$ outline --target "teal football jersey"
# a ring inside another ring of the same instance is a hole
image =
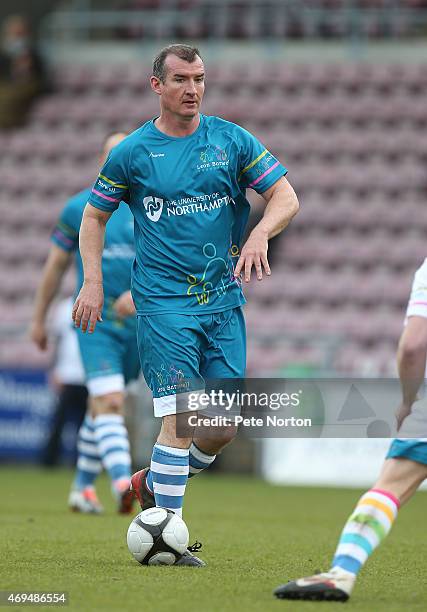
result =
[[[132,277],[132,291],[138,314],[173,313],[205,314],[237,307],[244,303],[240,280],[234,278],[234,266],[239,256],[242,238],[250,208],[246,195],[246,188],[252,188],[261,194],[288,172],[257,139],[240,126],[217,117],[201,115],[199,126],[193,134],[180,138],[167,135],[157,129],[154,120],[148,122],[127,137],[112,150],[95,184],[89,199],[92,205],[104,211],[114,212],[122,199],[127,202],[135,218],[136,257]]]
[[[124,320],[116,317],[112,305],[117,298],[131,287],[131,275],[133,262],[135,257],[134,234],[134,220],[127,204],[123,202],[118,206],[117,212],[107,225],[102,260],[102,268],[104,284],[104,299],[103,320],[117,323],[114,327],[135,326],[135,317],[128,317]],[[79,250],[79,232],[84,210],[91,193],[91,189],[85,189],[68,200],[60,215],[51,237],[52,242],[67,252],[75,252],[76,256],[77,285],[76,290],[76,296],[83,283],[83,265]]]

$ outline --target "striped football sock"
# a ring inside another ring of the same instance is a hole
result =
[[[191,478],[205,469],[211,465],[215,459],[217,455],[210,455],[205,453],[198,447],[193,442],[190,447],[189,452],[189,478]]]
[[[76,473],[74,481],[73,488],[81,490],[92,486],[102,469],[102,464],[99,455],[94,433],[94,424],[91,416],[87,414],[78,432],[77,445],[77,460]]]
[[[380,544],[389,532],[397,515],[400,503],[394,495],[386,491],[378,489],[371,489],[361,497],[353,513],[348,520],[343,530],[332,564],[332,569],[343,569],[357,575],[360,570],[376,547]]]
[[[95,436],[99,453],[104,467],[108,472],[112,482],[113,490],[119,493],[129,486],[131,471],[131,466],[130,447],[128,437],[128,433],[124,423],[124,419],[122,415],[112,414],[102,414],[94,417],[95,431]]]
[[[164,446],[156,443],[153,448],[150,470],[150,478],[147,484],[152,487],[155,498],[156,506],[167,508],[182,516],[182,510],[185,490],[188,477],[189,467],[189,450]]]

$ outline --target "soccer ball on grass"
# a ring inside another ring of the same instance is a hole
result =
[[[153,507],[139,513],[130,524],[127,534],[127,543],[129,550],[135,559],[143,565],[172,565],[178,561],[187,548],[189,540],[189,532],[184,521],[172,511],[158,507]]]

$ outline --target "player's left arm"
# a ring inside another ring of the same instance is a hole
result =
[[[267,205],[262,219],[252,231],[243,247],[235,269],[235,274],[237,278],[244,269],[244,282],[250,282],[252,266],[255,266],[257,280],[263,280],[263,268],[267,276],[271,274],[267,255],[269,239],[275,236],[285,229],[299,209],[299,202],[294,190],[286,178],[282,176],[269,188],[261,194]]]

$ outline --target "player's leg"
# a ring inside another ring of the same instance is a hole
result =
[[[379,478],[373,487],[362,496],[344,527],[329,572],[299,579],[281,586],[275,591],[276,597],[290,599],[336,600],[343,601],[348,599],[356,580],[357,575],[372,553],[387,536],[397,516],[400,506],[407,502],[427,476],[427,443],[415,440],[393,441]]]
[[[231,392],[236,391],[245,375],[246,365],[246,329],[242,308],[236,308],[212,315],[212,323],[207,330],[208,340],[208,347],[202,356],[201,373],[206,381],[212,380],[224,390]],[[197,428],[194,433],[194,438],[190,448],[189,462],[190,466],[189,478],[199,473],[211,465],[217,456],[235,437],[238,429],[233,425],[225,427],[207,428]],[[215,409],[210,408],[205,412],[210,416],[218,415],[227,417],[231,414],[223,407],[215,407]]]
[[[94,432],[99,454],[103,465],[110,477],[113,493],[119,499],[129,489],[131,472],[131,461],[128,434],[124,420],[124,405],[125,395],[124,389],[92,396],[91,407],[94,426]],[[98,384],[104,379],[95,379]]]
[[[188,427],[186,415],[191,409],[186,405],[187,389],[204,389],[204,381],[200,373],[202,368],[203,375],[218,379],[242,377],[244,373],[246,353],[244,320],[240,308],[220,313],[195,317],[184,315],[166,315],[142,317],[138,320],[138,329],[141,360],[145,378],[153,392],[155,413],[163,419],[161,431],[153,451],[153,462],[157,470],[142,471],[133,477],[134,487],[144,508],[149,507],[146,493],[154,493],[157,504],[181,513],[187,475],[175,473],[176,478],[158,471],[162,462],[175,462],[189,469],[193,476],[210,465],[219,451],[232,440],[236,432],[235,427],[211,428],[207,436],[193,438],[193,429]],[[167,497],[165,491],[172,492]],[[185,428],[187,435],[182,434]]]
[[[193,429],[188,426],[187,414],[165,414],[162,419],[162,427],[156,443],[153,448],[152,458],[146,480],[146,486],[153,491],[156,505],[170,509],[181,516],[189,470],[189,449],[192,439]],[[206,563],[192,553],[200,548],[201,544],[197,543],[189,548],[175,564],[180,566],[203,567]]]
[[[405,441],[406,450],[410,452],[410,447],[417,448],[420,455],[424,455],[424,463],[420,463],[404,456],[397,456],[397,450],[393,450],[394,441],[389,453],[396,453],[396,457],[386,458],[379,478],[373,487],[362,496],[344,528],[332,564],[333,569],[339,568],[357,575],[371,554],[389,533],[398,513],[400,507],[409,500],[427,476],[427,444],[415,441]]]
[[[131,462],[128,435],[124,420],[125,379],[123,372],[123,356],[125,349],[122,335],[104,323],[104,327],[97,328],[93,336],[79,332],[78,337],[82,359],[87,379],[87,385],[91,401],[91,415],[93,420],[94,434],[100,459],[111,480],[113,493],[117,500],[119,512],[130,512],[133,495],[129,491],[131,471]]]
[[[135,473],[132,477],[132,486],[143,510],[153,505],[169,508],[181,517],[189,469],[189,449],[193,435],[193,428],[188,428],[185,412],[189,410],[184,398],[188,397],[190,390],[203,387],[203,381],[199,373],[201,346],[197,318],[187,315],[163,315],[138,317],[138,341],[142,369],[147,383],[153,393],[154,415],[162,419],[161,431],[153,448],[150,467]],[[188,551],[177,564],[200,567],[206,564]]]
[[[102,465],[97,446],[95,436],[93,420],[89,410],[90,402],[90,398],[87,399],[88,407],[85,418],[78,432],[77,447],[77,460],[75,476],[69,498],[69,506],[74,511],[97,514],[101,513],[103,509],[97,497],[94,485],[97,477],[102,470]]]
[[[201,349],[197,318],[191,316],[161,314],[163,315],[138,317],[138,340],[142,369],[146,380],[153,394],[154,414],[162,419],[161,429],[156,443],[153,448],[150,469],[139,472],[132,477],[132,485],[143,508],[147,508],[153,502],[149,498],[151,493],[154,497],[156,505],[168,508],[181,515],[189,468],[189,448],[191,444],[193,430],[184,432],[179,424],[185,425],[185,418],[180,416],[180,409],[187,410],[184,399],[192,387],[204,385],[199,373],[199,368]]]
[[[52,429],[41,459],[42,464],[46,466],[52,466],[58,463],[60,452],[62,432],[67,419],[77,417],[79,429],[83,421],[86,413],[87,391],[83,385],[63,384],[59,392]]]
[[[120,428],[123,434],[121,450],[109,448],[109,456],[105,458],[105,462],[112,460],[113,453],[116,453],[116,459],[121,459],[118,453],[122,454],[122,458],[125,462],[120,467],[122,474],[117,473],[119,465],[116,463],[109,472],[112,482],[114,482],[114,476],[119,477],[114,488],[118,501],[118,511],[121,513],[129,513],[132,511],[135,499],[134,493],[131,487],[131,465],[130,446],[128,432],[125,423],[125,412],[129,399],[129,395],[122,391],[121,398],[121,404],[119,408],[118,413],[121,418],[120,424]],[[121,334],[119,343],[116,342],[116,350],[120,353],[121,359],[121,370],[124,381],[124,386],[126,386],[131,382],[137,380],[140,374],[140,365],[136,335],[136,331],[134,326],[130,326],[126,331]],[[112,470],[116,472],[113,476]],[[109,439],[113,445],[111,438]],[[127,455],[123,456],[123,452]]]

